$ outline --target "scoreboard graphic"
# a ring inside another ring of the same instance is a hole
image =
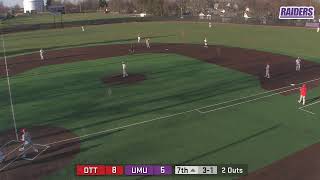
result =
[[[175,166],[167,165],[109,165],[76,165],[76,175],[79,176],[161,176],[182,175],[201,175],[224,176],[243,176],[247,175],[248,171],[248,166],[243,164],[233,165],[229,165],[225,164],[223,165],[214,165],[200,166],[180,165]]]

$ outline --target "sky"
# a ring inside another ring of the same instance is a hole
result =
[[[23,4],[23,0],[0,0],[0,2],[3,2],[5,4],[3,5],[10,6],[16,6],[14,5],[19,4],[22,8]],[[72,1],[75,2],[80,0],[70,0],[68,1]],[[43,1],[46,2],[46,0]]]

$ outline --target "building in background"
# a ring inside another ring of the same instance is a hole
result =
[[[24,13],[32,13],[43,12],[44,10],[44,0],[24,0],[23,3],[24,9]]]

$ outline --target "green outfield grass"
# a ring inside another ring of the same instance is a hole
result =
[[[82,32],[80,28],[73,28],[49,30],[27,32],[23,33],[18,33],[6,35],[7,45],[9,55],[37,51],[41,48],[51,49],[62,48],[68,48],[78,46],[92,46],[101,44],[120,43],[126,43],[135,41],[139,32],[142,36],[151,36],[151,42],[190,43],[202,44],[205,36],[211,44],[216,44],[254,49],[290,55],[295,57],[297,56],[316,61],[320,61],[320,52],[317,47],[320,40],[320,34],[311,29],[286,27],[254,26],[231,24],[214,24],[213,28],[209,29],[207,23],[185,22],[151,22],[149,23],[133,23],[91,26],[87,27],[86,32]],[[182,36],[184,30],[184,37]]]
[[[79,136],[103,130],[110,129],[169,115],[187,111],[208,105],[263,92],[260,88],[257,80],[253,77],[239,72],[178,55],[158,54],[142,54],[124,57],[119,57],[60,65],[55,65],[38,68],[16,76],[12,77],[12,86],[18,126],[23,127],[42,124],[61,126],[71,130]],[[204,114],[194,111],[162,119],[97,136],[88,141],[84,138],[81,145],[82,149],[89,149],[80,153],[73,162],[64,169],[43,179],[91,179],[89,178],[75,178],[74,173],[74,165],[78,163],[103,164],[191,164],[240,163],[249,164],[250,171],[262,167],[287,155],[318,141],[320,134],[317,128],[320,124],[316,116],[312,116],[299,110],[296,95],[288,96],[277,95],[272,97]],[[100,79],[105,76],[117,74],[122,60],[126,60],[129,68],[129,74],[136,73],[142,73],[147,76],[147,80],[134,85],[122,85],[112,86],[103,84]],[[4,78],[0,82],[1,129],[6,129],[12,127],[10,123],[11,119],[7,99],[6,82]],[[198,177],[175,176],[167,179],[211,179],[211,177]],[[112,88],[112,95],[108,96],[106,92],[108,88]],[[119,179],[140,179],[137,177],[123,177]],[[311,96],[315,96],[320,91],[318,87]],[[216,179],[233,179],[230,177],[221,177]],[[153,176],[146,179],[161,179]],[[98,177],[94,179],[104,179],[107,177]]]
[[[143,122],[161,117],[170,116],[117,131],[113,131],[82,142],[81,147],[86,150],[77,155],[75,160],[64,169],[43,179],[93,179],[84,177],[78,178],[74,176],[74,165],[78,163],[101,164],[203,164],[232,163],[249,164],[249,171],[256,170],[314,143],[320,138],[318,109],[320,103],[305,108],[317,114],[313,115],[299,110],[297,95],[284,96],[278,95],[207,113],[200,113],[194,109],[262,92],[258,79],[252,76],[204,62],[175,54],[140,54],[123,57],[118,57],[42,67],[11,77],[13,94],[18,126],[23,127],[42,124],[61,126],[71,130],[79,136],[99,131]],[[186,43],[201,44],[206,36],[210,44],[215,44],[254,49],[301,57],[320,63],[320,52],[317,47],[320,35],[312,29],[281,27],[252,26],[229,24],[216,24],[210,30],[206,23],[180,22],[152,22],[89,26],[84,33],[80,28],[72,28],[25,32],[5,35],[7,54],[14,55],[38,51],[41,47],[47,50],[117,43],[128,43],[136,41],[137,34],[151,37],[151,42]],[[100,78],[118,73],[123,60],[128,61],[129,73],[142,73],[147,76],[147,80],[133,85],[122,85],[112,86],[103,84]],[[0,78],[0,129],[4,130],[12,127],[6,80]],[[213,179],[208,176],[173,176],[165,179]],[[308,99],[318,98],[320,91],[320,87],[311,90]],[[139,177],[119,177],[113,179],[139,179]],[[112,88],[112,95],[108,96],[108,88]],[[232,177],[218,177],[217,179],[232,179]],[[149,177],[145,179],[164,179],[155,177]],[[106,179],[106,177],[95,177],[94,179]]]
[[[39,24],[50,23],[54,23],[54,17],[52,14],[48,13],[45,13],[41,14],[29,15],[17,16],[17,17],[6,20],[1,23],[0,24],[0,28],[9,27],[13,27],[17,25],[28,24]],[[102,12],[91,12],[89,13],[79,13],[63,14],[63,22],[84,21],[88,20],[107,19],[114,18],[129,17],[128,15],[116,14],[106,14]],[[59,15],[57,16],[56,17],[56,22],[60,23],[60,15]]]

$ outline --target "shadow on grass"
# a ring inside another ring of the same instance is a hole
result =
[[[320,96],[318,96],[307,100],[306,103],[312,103],[316,101],[320,100]]]
[[[46,51],[50,50],[61,49],[69,48],[86,46],[103,45],[118,43],[122,43],[135,41],[138,39],[136,38],[128,38],[126,39],[121,39],[115,40],[103,41],[87,43],[70,45],[62,46],[54,46],[47,48],[45,48]],[[31,53],[38,52],[40,48],[30,48],[28,49],[24,49],[12,51],[9,51],[7,52],[7,56],[12,56],[27,53]],[[170,37],[177,36],[175,35],[163,35],[161,36],[150,36],[149,38],[153,39]]]
[[[187,164],[199,159],[201,159],[205,157],[219,152],[237,145],[247,141],[255,138],[261,135],[265,134],[269,132],[277,129],[282,126],[280,125],[282,124],[277,124],[273,126],[262,130],[257,132],[253,134],[243,138],[231,143],[226,145],[212,150],[207,152],[205,152],[192,158],[177,164]],[[140,177],[135,180],[139,180],[149,178],[145,176],[144,177]]]

